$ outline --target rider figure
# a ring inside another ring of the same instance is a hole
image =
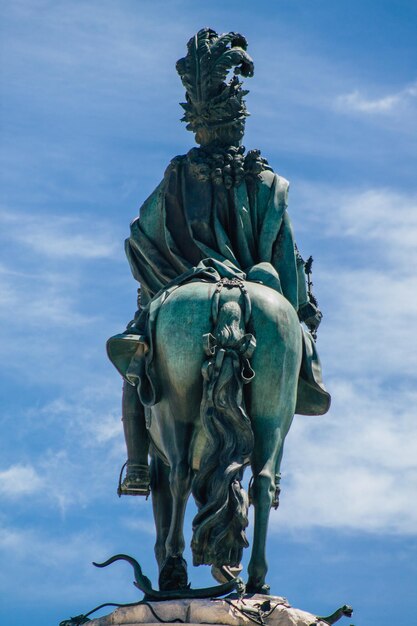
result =
[[[186,89],[185,114],[183,118],[200,147],[191,149],[188,154],[173,159],[166,171],[162,182],[141,207],[140,216],[131,224],[131,235],[126,241],[126,253],[134,276],[140,284],[137,312],[124,333],[111,338],[108,343],[109,357],[124,377],[122,408],[122,417],[127,449],[126,477],[120,485],[119,494],[148,495],[150,486],[148,463],[149,443],[141,379],[144,375],[148,340],[147,320],[152,299],[169,285],[178,283],[182,275],[193,270],[206,258],[227,264],[228,269],[252,273],[248,279],[261,282],[279,291],[291,302],[310,333],[304,333],[304,348],[296,413],[322,414],[329,408],[329,397],[322,384],[320,366],[313,339],[322,317],[305,276],[308,269],[294,242],[291,225],[286,210],[288,182],[277,176],[257,149],[246,152],[241,144],[247,112],[238,75],[253,76],[253,63],[246,51],[246,40],[235,32],[220,37],[213,31],[203,28],[204,37],[213,44],[211,55],[201,54],[199,67],[218,61],[216,67],[222,68],[208,84],[200,84],[202,72],[196,76],[190,50],[197,39],[189,40],[187,56],[177,62],[177,70]],[[225,82],[228,71],[235,66],[235,74],[229,82]]]

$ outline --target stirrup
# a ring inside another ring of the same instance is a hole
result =
[[[133,464],[129,464],[127,460],[122,467],[120,472],[117,493],[120,498],[123,495],[143,496],[147,499],[150,493],[150,479],[149,468],[147,465]],[[125,477],[122,481],[124,469],[129,466]]]

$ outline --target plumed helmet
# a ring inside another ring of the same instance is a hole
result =
[[[181,104],[185,112],[182,120],[187,123],[186,129],[196,133],[196,141],[203,145],[225,136],[232,141],[239,142],[243,135],[245,119],[248,115],[243,97],[249,92],[243,89],[237,75],[250,78],[254,72],[254,63],[246,51],[247,41],[242,35],[232,32],[220,35],[210,28],[203,28],[195,36],[190,39],[187,45],[187,55],[176,63],[176,68],[186,90],[186,102]],[[231,69],[235,70],[233,77],[227,82],[227,75]]]

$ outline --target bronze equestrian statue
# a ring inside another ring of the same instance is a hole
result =
[[[187,595],[187,567],[182,555],[184,550],[183,521],[187,499],[192,492],[198,508],[193,524],[192,550],[194,565],[211,564],[217,579],[240,565],[243,548],[248,545],[245,533],[249,503],[255,508],[254,537],[246,591],[268,593],[265,549],[270,508],[278,506],[280,467],[284,442],[294,414],[321,415],[329,409],[330,397],[323,385],[315,338],[321,315],[309,284],[310,261],[306,266],[296,247],[287,210],[288,182],[274,172],[257,149],[246,152],[242,142],[247,112],[240,76],[251,77],[254,69],[244,36],[233,32],[221,35],[206,27],[188,41],[186,56],[178,61],[176,67],[186,91],[183,120],[194,134],[198,146],[171,161],[159,186],[143,204],[126,241],[126,252],[134,278],[140,283],[137,312],[125,332],[108,340],[108,356],[124,378],[123,421],[127,447],[126,475],[119,488],[119,495],[146,495],[151,492],[157,536],[155,551],[160,573],[160,590]],[[241,484],[245,467],[251,467],[252,476],[248,495]]]

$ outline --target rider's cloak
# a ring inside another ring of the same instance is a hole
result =
[[[142,305],[146,307],[152,300],[150,320],[155,319],[165,290],[173,288],[199,275],[205,280],[216,280],[227,275],[260,282],[282,293],[297,311],[308,301],[303,265],[298,263],[292,229],[287,210],[288,182],[268,168],[255,176],[246,176],[240,184],[229,189],[222,184],[215,185],[212,180],[199,179],[192,170],[186,155],[174,159],[168,167],[161,183],[141,207],[139,216],[131,223],[131,233],[125,244],[127,257],[134,277],[141,285]],[[311,415],[323,415],[330,407],[330,397],[322,382],[321,366],[313,339],[309,333],[300,325],[303,336],[303,356],[299,379],[296,413]],[[108,343],[108,355],[124,377],[134,350],[131,339],[133,333],[143,334],[144,330],[132,323],[124,334],[111,338]],[[148,405],[155,401],[155,395],[151,393],[149,398],[141,398]],[[139,392],[150,386],[139,382]]]

